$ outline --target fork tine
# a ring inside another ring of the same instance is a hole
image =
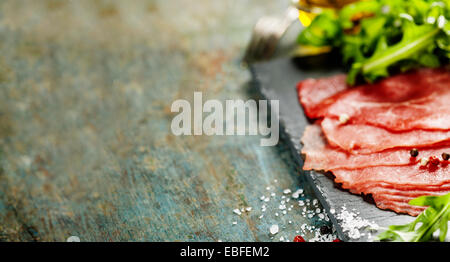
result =
[[[281,37],[285,33],[287,29],[297,18],[298,14],[298,10],[294,7],[290,6],[286,11],[283,18],[277,18],[269,16],[263,17],[258,20],[253,29],[250,41],[246,49],[243,60],[243,63],[250,64],[257,61],[269,59],[273,54]]]

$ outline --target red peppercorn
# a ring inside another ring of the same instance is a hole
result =
[[[294,242],[306,242],[302,236],[299,235],[295,236],[295,237],[293,241]]]
[[[439,165],[440,161],[436,156],[431,156],[429,159],[429,163],[436,166],[437,165]]]
[[[339,239],[337,238],[332,241],[333,242],[343,242]]]

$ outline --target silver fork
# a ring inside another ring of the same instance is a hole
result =
[[[285,12],[283,17],[281,18],[270,16],[266,16],[259,19],[253,29],[251,40],[247,47],[244,57],[243,62],[247,64],[250,64],[254,62],[266,60],[272,57],[280,40],[289,27],[298,19],[299,11],[296,7],[290,6]]]

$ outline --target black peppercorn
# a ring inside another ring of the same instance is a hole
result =
[[[417,157],[419,155],[419,151],[415,148],[414,148],[410,150],[410,155],[413,157]]]
[[[450,154],[446,153],[442,153],[442,156],[443,160],[447,160],[446,161],[450,159]]]
[[[327,234],[331,234],[332,232],[331,233],[331,228],[327,226],[321,226],[320,229],[320,233],[323,235]]]

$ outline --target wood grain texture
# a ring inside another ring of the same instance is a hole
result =
[[[277,179],[276,190],[306,188],[306,198],[316,198],[312,190],[301,176],[286,144],[282,142],[277,147],[259,147],[259,136],[211,137],[206,136],[176,137],[170,133],[170,123],[174,114],[170,112],[171,102],[180,98],[192,100],[194,91],[202,91],[205,99],[258,99],[248,71],[240,66],[240,59],[256,19],[265,14],[283,11],[287,4],[282,1],[261,0],[247,1],[234,0],[220,1],[199,0],[194,4],[190,1],[103,1],[13,0],[0,2],[0,241],[64,241],[72,234],[84,241],[272,241],[267,231],[272,223],[285,225],[284,236],[292,239],[301,224],[324,224],[316,218],[306,219],[297,208],[284,217],[276,217],[270,212],[265,219],[259,220],[260,195],[268,193],[265,188]],[[255,210],[239,217],[232,213],[233,209],[251,205]]]

